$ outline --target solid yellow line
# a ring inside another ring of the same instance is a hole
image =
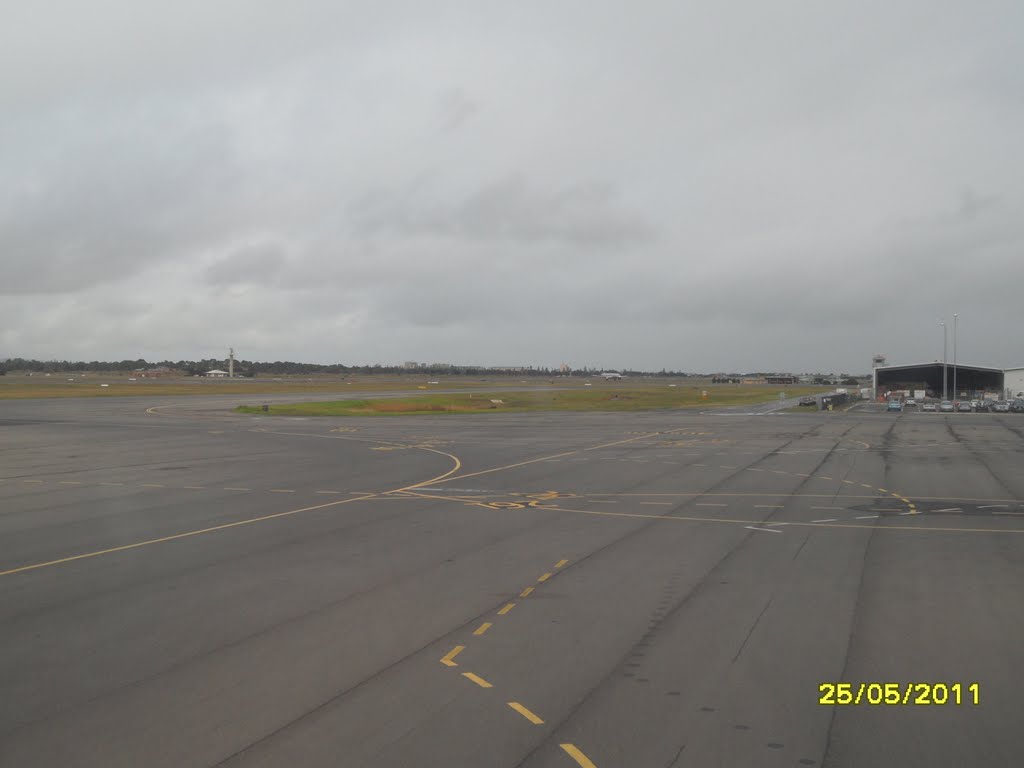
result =
[[[473,632],[473,636],[480,636],[484,634],[492,625],[492,623],[484,622]]]
[[[462,675],[478,685],[483,688],[493,688],[492,684],[471,672],[463,672]]]
[[[194,536],[293,515],[308,511],[349,503],[372,497],[366,496],[267,515],[249,519],[143,541],[97,551],[19,567],[0,572],[0,576],[4,576],[45,567],[99,556],[112,553]]]
[[[459,645],[454,648],[447,654],[439,660],[444,665],[451,667],[458,666],[458,664],[452,659],[464,650],[465,646]]]
[[[539,725],[544,723],[543,720],[523,705],[517,702],[507,702],[508,706],[520,714],[534,725]]]
[[[596,765],[574,745],[570,743],[564,743],[559,746],[583,768],[596,768]]]
[[[569,561],[567,559],[563,559],[556,563],[554,567],[556,568],[560,568],[566,565]]]
[[[858,529],[867,529],[876,531],[899,530],[926,532],[942,532],[991,533],[1024,534],[1024,529],[965,528],[913,526],[845,524],[836,523],[818,524],[810,522],[787,522],[787,526],[839,529],[843,528]],[[753,520],[689,517],[666,515],[652,515],[633,513],[610,512],[595,510],[579,510],[552,506],[545,508],[557,511],[598,516],[606,516],[686,522],[741,524],[763,524],[763,520]]]
[[[495,472],[526,466],[531,464],[581,453],[633,442],[663,434],[670,434],[683,430],[681,429],[662,432],[654,432],[626,439],[542,457],[456,476],[451,478],[448,473],[440,478],[418,484],[410,488],[427,486],[440,482],[444,479],[453,480],[459,480]]]
[[[526,588],[520,593],[520,597],[526,597],[530,595],[534,590],[534,587],[531,586]]]
[[[504,606],[498,611],[498,615],[506,615],[515,605],[515,603],[509,603]]]

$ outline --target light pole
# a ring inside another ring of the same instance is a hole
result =
[[[953,389],[954,399],[958,399],[957,378],[957,325],[958,313],[953,313],[954,323],[954,338],[953,361]]]
[[[943,401],[947,400],[947,363],[946,365],[947,357],[947,327],[945,321],[940,321],[940,325],[942,326],[944,339],[943,354]]]

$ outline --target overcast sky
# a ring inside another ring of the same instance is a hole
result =
[[[721,370],[866,371],[876,351],[898,364],[942,358],[940,317],[959,312],[958,360],[995,365],[1024,364],[1021,324],[1024,298],[1024,3],[956,0],[569,2],[317,2],[74,0],[5,4],[0,42],[0,356],[70,359],[187,359],[224,356],[231,344],[241,358],[358,364],[406,361]]]

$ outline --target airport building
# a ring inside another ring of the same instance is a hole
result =
[[[946,363],[936,361],[922,364],[902,365],[881,365],[873,368],[873,387],[876,397],[881,396],[888,392],[907,391],[914,393],[925,391],[927,397],[942,398],[944,391],[950,399],[962,399],[988,395],[1003,399],[1012,399],[1024,390],[1024,367],[1002,368]]]

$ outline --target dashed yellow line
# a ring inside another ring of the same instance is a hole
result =
[[[538,583],[542,583],[546,581],[551,578],[553,574],[551,572],[547,572],[538,578]]]
[[[520,594],[519,596],[524,598],[529,596],[534,590],[534,587],[530,586],[525,588]]]
[[[497,611],[498,615],[505,615],[511,611],[515,607],[515,603],[508,603],[499,610]]]
[[[440,663],[450,667],[454,667],[459,665],[454,660],[455,657],[464,650],[465,646],[459,645],[454,648],[447,654],[440,659]]]
[[[557,569],[562,567],[566,565],[569,561],[566,559],[562,559],[556,563],[554,567]]]
[[[475,674],[470,672],[463,672],[462,675],[482,688],[493,688],[492,684]]]
[[[563,743],[559,745],[568,755],[574,759],[581,768],[597,768],[595,764],[581,751],[574,745],[570,743]]]
[[[523,705],[517,702],[507,702],[508,706],[517,712],[534,725],[540,725],[544,723],[543,720]]]
[[[483,622],[473,633],[474,636],[482,636],[493,624],[489,622]]]

